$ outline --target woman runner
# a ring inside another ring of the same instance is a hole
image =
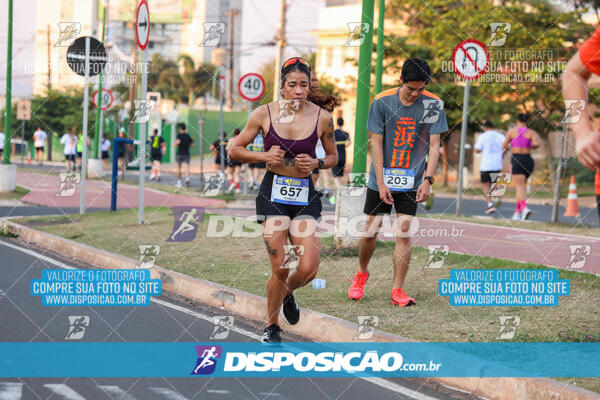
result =
[[[279,312],[289,324],[296,324],[301,316],[292,292],[308,283],[317,275],[320,256],[320,239],[315,235],[317,222],[321,215],[321,197],[315,190],[310,175],[314,168],[330,168],[337,164],[337,152],[333,130],[333,122],[331,114],[321,108],[338,100],[333,96],[310,92],[310,77],[311,67],[307,61],[295,56],[284,63],[281,70],[281,93],[283,100],[258,107],[253,113],[246,126],[229,152],[230,158],[246,163],[267,162],[267,171],[260,186],[256,201],[257,220],[262,226],[263,236],[272,267],[272,274],[267,283],[267,325],[263,335],[263,342],[281,342],[278,318]],[[294,249],[301,248],[297,268],[291,272],[286,267],[286,250],[288,238]],[[264,133],[264,151],[258,152],[246,149],[262,129]],[[326,155],[323,159],[312,158],[318,138],[322,139]]]
[[[526,124],[528,120],[528,114],[519,114],[517,118],[517,126],[508,132],[502,146],[505,152],[507,151],[510,143],[511,154],[511,174],[516,187],[516,205],[515,212],[512,217],[512,220],[526,220],[530,216],[531,212],[526,203],[526,182],[534,170],[534,161],[531,155],[531,149],[537,149],[540,145],[538,135],[534,130],[527,128]]]

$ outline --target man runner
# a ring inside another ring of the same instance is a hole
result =
[[[155,180],[160,181],[160,170],[161,166],[162,158],[166,151],[166,143],[162,137],[158,135],[158,129],[154,128],[153,133],[150,139],[150,159],[152,166],[152,171],[150,176],[150,180],[157,179]]]
[[[411,244],[408,235],[411,220],[416,213],[417,203],[427,200],[433,183],[439,155],[440,134],[448,130],[443,104],[437,96],[425,90],[431,76],[431,70],[424,60],[414,58],[404,61],[401,74],[402,86],[384,91],[376,96],[370,108],[367,125],[372,141],[372,156],[364,212],[367,216],[365,231],[359,243],[359,269],[349,289],[348,295],[350,299],[359,300],[363,297],[365,284],[369,276],[368,264],[376,246],[378,232],[384,215],[389,215],[393,204],[397,215],[396,244],[393,256],[394,275],[391,293],[391,303],[402,307],[416,304],[415,300],[407,296],[403,288],[411,257]],[[432,109],[437,110],[437,116],[431,116],[428,112]]]
[[[486,214],[490,214],[496,211],[495,205],[490,194],[491,181],[496,179],[497,175],[502,169],[502,164],[503,152],[502,145],[505,138],[503,134],[493,129],[495,125],[490,121],[486,121],[483,125],[484,132],[478,138],[474,146],[476,153],[481,153],[480,174],[484,195],[487,201],[487,207]],[[491,174],[495,174],[493,179]]]
[[[176,185],[177,189],[182,187],[181,179],[182,175],[182,163],[186,163],[186,176],[185,181],[186,187],[189,187],[190,175],[190,154],[189,149],[194,146],[194,141],[191,137],[186,131],[186,127],[185,123],[179,123],[178,126],[179,133],[178,133],[176,141],[177,151],[176,159],[177,163],[177,175],[178,179]]]

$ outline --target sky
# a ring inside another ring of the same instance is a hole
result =
[[[276,50],[275,46],[264,46],[264,43],[273,39],[277,30],[280,0],[244,0],[242,19],[242,42],[241,73],[258,72],[265,63],[274,60]],[[32,89],[32,76],[25,73],[25,63],[33,62],[34,44],[34,24],[36,0],[14,0],[13,20],[16,22],[13,26],[13,97],[22,97],[31,95]],[[317,38],[310,33],[318,28],[318,10],[325,5],[325,0],[288,0],[287,27],[288,46],[285,55],[290,56],[297,55],[316,49]],[[7,24],[8,8],[8,0],[0,0],[0,97],[5,94]]]

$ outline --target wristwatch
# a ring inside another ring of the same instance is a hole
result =
[[[324,163],[322,159],[318,159],[318,169],[323,169],[324,167]]]
[[[427,180],[428,180],[431,185],[433,185],[435,180],[436,179],[432,176],[426,176],[422,179]]]

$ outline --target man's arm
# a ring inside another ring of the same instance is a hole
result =
[[[568,63],[566,68],[562,76],[562,86],[563,98],[566,100],[584,100],[583,110],[577,122],[572,125],[572,129],[575,135],[576,141],[576,150],[579,161],[586,167],[590,169],[596,169],[600,163],[600,141],[597,134],[594,130],[589,116],[588,101],[588,87],[587,82],[591,74],[581,60],[579,52],[577,52]]]
[[[436,171],[439,158],[440,148],[440,138],[441,134],[432,134],[428,137],[430,141],[429,148],[427,166],[424,176],[434,176]],[[423,179],[417,190],[416,199],[417,202],[422,202],[427,200],[430,194],[431,186],[430,180]]]

